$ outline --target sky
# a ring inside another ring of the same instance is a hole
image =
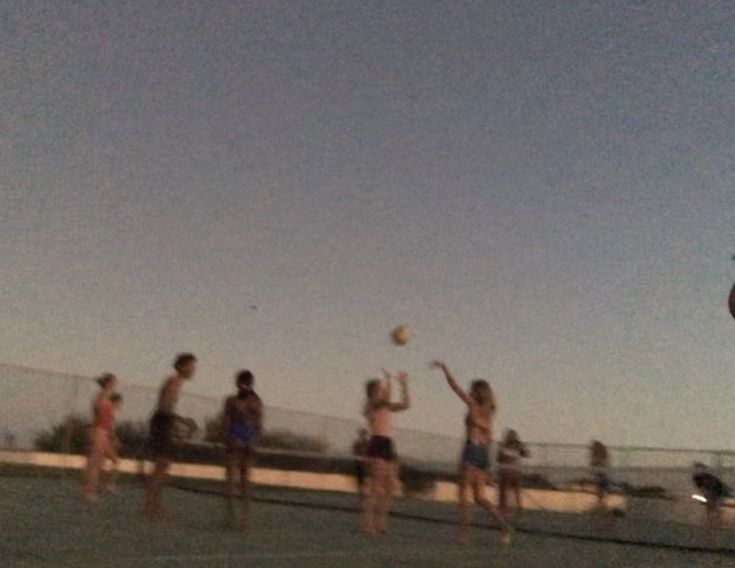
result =
[[[499,401],[498,427],[515,427],[528,441],[583,442],[596,437],[615,444],[734,449],[735,322],[727,312],[727,296],[735,278],[735,12],[732,2],[546,1],[433,2],[59,1],[5,2],[0,9],[0,361],[87,375],[111,370],[130,383],[159,384],[176,352],[192,350],[201,363],[190,391],[220,396],[231,390],[233,372],[246,366],[255,372],[259,392],[268,404],[351,418],[359,411],[364,381],[386,367],[410,372],[414,408],[395,419],[400,426],[441,433],[459,433],[464,409],[428,362],[444,358],[462,383],[481,376],[490,380]],[[402,322],[411,326],[415,339],[404,349],[389,344],[389,329]]]

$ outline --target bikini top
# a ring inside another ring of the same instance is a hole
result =
[[[487,420],[488,421],[484,423],[477,420],[473,417],[471,412],[468,412],[465,418],[465,425],[468,427],[475,427],[489,433],[491,430],[490,420],[488,416]]]
[[[257,410],[247,407],[243,409],[236,404],[232,404],[230,408],[230,424],[234,427],[238,426],[241,427],[254,428],[254,426],[257,421]],[[257,394],[251,390],[242,390],[238,392],[237,399],[239,401],[246,401],[252,399],[257,401],[259,398]]]
[[[114,404],[108,399],[106,398],[100,401],[94,421],[94,426],[100,428],[107,430],[111,430],[114,422],[115,412]]]

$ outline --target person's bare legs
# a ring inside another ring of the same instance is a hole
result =
[[[249,529],[250,525],[251,486],[249,477],[250,463],[252,457],[248,450],[244,450],[240,462],[240,486],[241,510],[242,514],[239,529],[244,530]]]
[[[505,472],[499,476],[499,510],[501,515],[510,523],[518,519],[521,515],[522,506],[519,476],[514,472]],[[511,497],[513,502],[511,508]]]
[[[115,456],[109,457],[110,465],[110,469],[106,472],[106,481],[105,485],[107,493],[116,494],[117,492],[117,481],[119,474],[119,459]]]
[[[377,531],[381,533],[388,533],[388,527],[387,519],[391,508],[397,483],[398,468],[396,462],[386,462],[383,464],[382,481],[382,492],[378,499],[377,504],[376,519],[375,526]]]
[[[250,456],[246,449],[234,449],[228,455],[226,471],[227,479],[227,502],[229,521],[231,527],[238,530],[248,530],[250,523],[250,485],[249,476]]]
[[[112,493],[113,494],[117,492],[117,483],[119,462],[119,458],[117,453],[117,449],[113,443],[109,441],[107,449],[104,455],[104,459],[109,461],[110,466],[109,471],[105,471],[102,467],[102,472],[105,476],[105,487],[108,493]]]
[[[459,542],[463,544],[469,544],[470,540],[471,506],[469,499],[469,495],[470,485],[468,477],[468,472],[463,468],[460,473],[458,486],[459,528]]]
[[[485,494],[485,488],[487,484],[487,479],[483,472],[472,472],[472,485],[474,502],[484,509],[500,524],[502,532],[502,541],[506,544],[510,542],[511,535],[510,526],[505,518],[495,507]]]
[[[228,451],[226,461],[226,478],[227,500],[227,513],[229,526],[232,528],[238,528],[238,510],[236,502],[236,494],[237,486],[236,473],[239,469],[237,450],[232,449]]]
[[[607,505],[607,494],[605,490],[601,488],[598,488],[597,493],[597,504],[593,512],[596,528],[600,531],[606,531],[610,529],[612,525],[612,517]]]
[[[519,481],[514,484],[513,490],[515,497],[515,513],[514,518],[515,520],[519,519],[522,515],[523,511],[522,498],[522,491],[520,481]]]
[[[364,508],[365,504],[365,500],[367,497],[368,491],[368,487],[367,482],[368,474],[366,473],[367,467],[365,464],[362,464],[363,469],[363,473],[362,478],[357,480],[358,485],[359,507],[361,512]]]
[[[501,473],[499,477],[498,491],[499,491],[498,499],[498,503],[499,509],[501,514],[507,517],[508,513],[508,498],[509,480],[507,474]]]
[[[83,498],[87,501],[93,501],[97,499],[100,474],[102,467],[104,456],[102,445],[104,433],[100,428],[91,428],[89,432],[89,448],[83,483]]]
[[[155,457],[154,469],[147,483],[145,506],[144,512],[149,516],[153,518],[160,518],[164,516],[164,511],[161,501],[161,495],[162,485],[166,482],[171,462],[167,457],[161,456]]]
[[[375,509],[378,497],[378,492],[380,488],[379,477],[379,473],[380,465],[377,459],[371,458],[368,463],[366,482],[366,494],[363,503],[361,525],[361,532],[368,534],[374,534],[376,530],[375,525]]]

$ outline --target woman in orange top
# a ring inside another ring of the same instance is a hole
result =
[[[113,375],[108,373],[97,379],[97,384],[102,388],[93,399],[92,404],[93,420],[89,430],[89,436],[87,462],[83,484],[83,498],[88,501],[95,501],[98,497],[98,485],[105,457],[115,455],[113,432],[115,417],[115,405],[111,399],[117,384],[117,378]]]

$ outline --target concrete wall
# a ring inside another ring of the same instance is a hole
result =
[[[280,470],[264,468],[253,468],[251,480],[256,484],[306,489],[347,492],[356,492],[357,488],[355,480],[352,476],[333,474]],[[67,469],[82,469],[86,463],[85,456],[53,453],[14,451],[0,451],[0,463]],[[216,480],[225,481],[225,471],[223,466],[180,463],[173,463],[170,472],[173,477]],[[146,474],[152,469],[152,463],[121,458],[118,469],[120,472],[134,474],[141,473],[141,465]]]

